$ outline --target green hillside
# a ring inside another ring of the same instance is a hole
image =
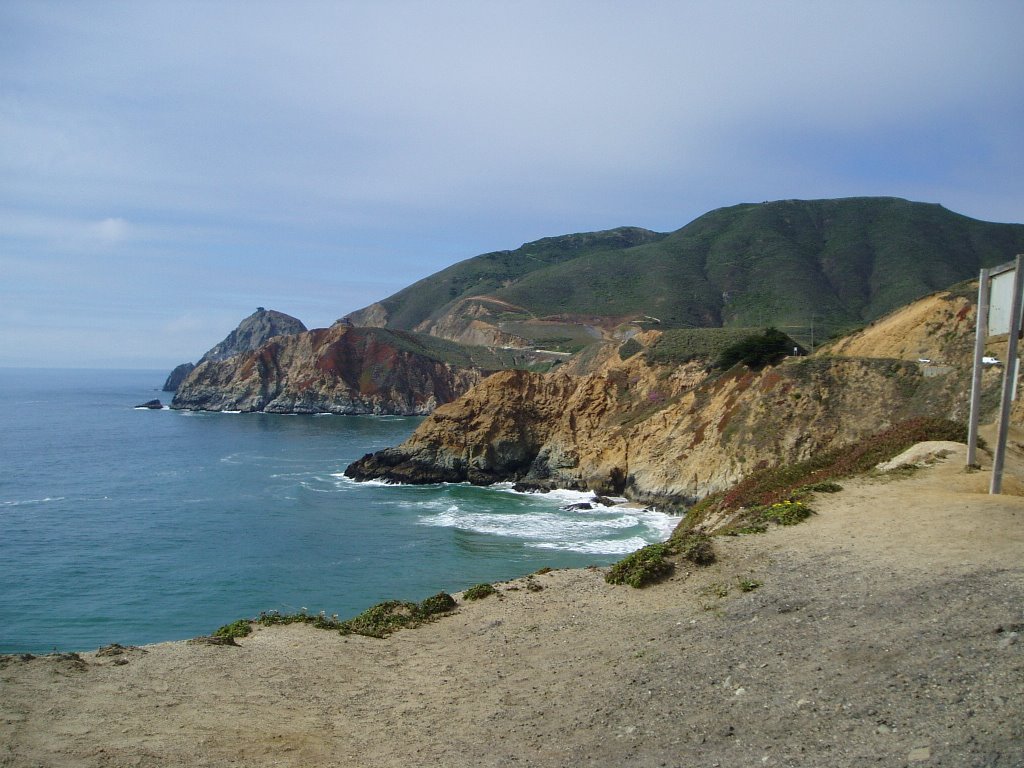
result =
[[[845,199],[744,204],[712,211],[669,235],[631,228],[541,240],[518,249],[475,257],[439,272],[381,302],[388,313],[386,327],[409,328],[449,313],[458,314],[466,296],[487,296],[510,305],[491,320],[511,323],[524,318],[614,322],[643,319],[658,328],[777,326],[806,344],[812,331],[818,340],[831,332],[860,325],[921,296],[977,275],[979,268],[1001,263],[1024,251],[1024,225],[989,223],[971,219],[938,206],[891,198],[851,198]]]
[[[645,229],[625,227],[606,231],[545,238],[522,246],[516,250],[491,252],[458,263],[413,284],[381,302],[388,312],[388,328],[412,329],[424,321],[442,314],[447,307],[463,298],[482,295],[492,295],[508,284],[517,282],[533,272],[542,272],[554,265],[586,256],[623,250],[660,239],[665,236]],[[352,316],[358,325],[358,316]]]

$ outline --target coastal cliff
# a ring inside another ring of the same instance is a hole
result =
[[[724,372],[714,370],[706,357],[675,364],[658,362],[656,352],[663,335],[653,331],[634,338],[631,349],[607,347],[582,376],[566,372],[535,374],[519,371],[494,375],[454,403],[438,409],[404,444],[365,456],[345,471],[355,479],[379,478],[399,482],[468,482],[481,484],[510,479],[536,488],[561,487],[587,489],[651,503],[684,504],[731,485],[756,468],[802,460],[825,448],[850,444],[906,419],[921,416],[966,420],[970,339],[974,326],[974,306],[967,291],[939,293],[897,312],[864,331],[860,346],[840,347],[808,357],[792,357],[758,371],[738,366]],[[869,357],[864,354],[881,331],[905,340],[901,356]],[[989,403],[999,381],[995,370],[984,378]]]
[[[222,360],[208,360],[199,364],[180,386],[170,406],[176,409],[258,411],[285,413],[316,413],[422,415],[431,412],[438,404],[451,401],[482,379],[486,371],[467,360],[465,365],[452,365],[436,350],[421,344],[412,334],[337,325],[329,329],[317,329],[293,335],[277,336],[255,350],[243,352]]]

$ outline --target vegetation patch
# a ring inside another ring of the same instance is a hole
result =
[[[785,500],[760,509],[760,516],[764,519],[782,525],[794,525],[805,520],[814,513],[803,501]]]
[[[641,351],[644,347],[634,338],[630,338],[618,348],[618,354],[621,360],[625,360],[631,357]]]
[[[675,535],[665,542],[648,545],[634,552],[611,567],[604,578],[608,584],[626,584],[635,588],[640,588],[663,580],[674,572],[677,560],[684,560],[700,566],[711,564],[715,559],[714,549],[709,537],[701,533],[687,532],[680,535]]]
[[[935,440],[965,442],[967,429],[963,424],[936,418],[917,418],[902,422],[850,446],[844,446],[821,452],[804,462],[760,469],[727,490],[710,495],[690,509],[677,528],[677,533],[703,528],[712,516],[725,520],[717,525],[717,533],[730,534],[764,531],[766,522],[781,522],[777,517],[765,516],[763,511],[786,501],[806,506],[806,495],[811,492],[833,492],[842,488],[833,480],[869,472],[879,463],[892,458],[918,442]],[[785,515],[780,511],[777,515],[788,520],[802,511]]]
[[[762,586],[762,582],[756,579],[742,578],[737,578],[737,586],[739,587],[740,591],[745,593],[750,592]]]
[[[674,552],[669,542],[648,545],[634,552],[612,566],[604,578],[608,584],[627,584],[635,588],[640,588],[662,580],[671,574],[675,568],[675,563],[669,558]]]
[[[463,594],[464,600],[477,600],[485,598],[496,593],[496,590],[491,583],[481,583],[467,589]]]
[[[213,634],[214,637],[225,638],[231,639],[248,636],[252,631],[251,622],[245,619],[241,619],[218,628]]]
[[[843,487],[838,483],[830,481],[822,481],[805,485],[800,488],[800,492],[805,492],[834,493],[842,491]]]
[[[339,630],[343,635],[354,634],[378,638],[382,638],[399,629],[419,625],[427,616],[416,603],[396,600],[391,600],[377,604],[355,617],[341,623]]]
[[[653,365],[678,365],[695,360],[703,360],[712,361],[718,358],[727,347],[751,335],[753,331],[748,328],[698,328],[694,329],[672,329],[664,331],[658,339],[646,352],[646,360]]]
[[[418,603],[394,600],[379,603],[353,618],[339,621],[337,614],[328,616],[322,611],[316,614],[309,614],[304,607],[298,613],[284,614],[277,611],[262,612],[255,620],[241,619],[218,629],[211,637],[232,640],[251,634],[253,623],[263,626],[286,625],[296,623],[306,623],[318,629],[338,630],[343,635],[354,634],[382,638],[398,629],[416,627],[454,610],[457,604],[452,596],[443,591]]]
[[[449,594],[445,592],[440,592],[426,599],[419,604],[421,610],[425,615],[432,616],[449,612],[455,609],[457,604],[454,598]]]
[[[728,369],[739,363],[753,369],[760,369],[768,365],[776,364],[799,347],[788,335],[774,328],[767,328],[762,333],[748,336],[726,347],[717,358],[716,367],[723,369]]]

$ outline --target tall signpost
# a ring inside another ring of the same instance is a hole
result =
[[[984,347],[988,329],[989,301],[989,288],[990,270],[984,267],[980,273],[976,323],[976,334],[974,351],[968,435],[967,467],[973,467],[977,465],[976,454],[983,363]]]
[[[983,269],[979,294],[979,318],[982,314],[982,296],[987,287],[989,298],[987,312],[987,332],[992,335],[1007,333],[1007,352],[1005,357],[997,436],[990,488],[990,494],[1001,494],[1002,477],[1008,436],[1010,411],[1015,394],[1018,360],[1018,345],[1021,329],[1024,281],[1023,256],[1019,254],[1014,262],[994,268],[986,275]],[[978,412],[974,394],[980,392],[980,369],[983,364],[980,353],[984,347],[984,340],[979,344],[976,338],[974,375],[977,386],[972,386],[972,407],[968,449],[970,461],[973,446],[972,437],[976,440]]]

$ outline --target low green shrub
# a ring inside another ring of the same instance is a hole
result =
[[[248,636],[252,631],[250,620],[241,619],[218,628],[213,634],[214,637],[226,638],[231,639]]]
[[[496,589],[490,583],[481,583],[467,589],[463,594],[464,600],[477,600],[485,598],[496,593]]]
[[[648,545],[634,552],[613,565],[604,578],[608,584],[627,584],[635,588],[640,588],[664,579],[673,572],[675,564],[667,557],[674,553],[672,546],[669,542]]]
[[[618,348],[618,354],[621,360],[625,360],[643,350],[643,346],[634,338],[630,338]]]
[[[666,542],[651,544],[639,549],[613,565],[606,574],[605,579],[608,584],[626,584],[637,589],[658,582],[671,575],[675,568],[675,563],[671,558],[676,557],[700,566],[711,564],[715,561],[715,552],[710,537],[702,533],[688,532],[671,538]]]
[[[454,598],[449,594],[445,592],[440,592],[427,598],[420,603],[420,609],[424,615],[431,616],[448,612],[456,608],[457,604]]]
[[[685,559],[699,566],[709,565],[715,562],[716,557],[713,545],[710,537],[702,533],[694,532],[687,532],[670,539],[680,555]]]
[[[787,500],[773,504],[762,509],[759,514],[763,519],[774,522],[780,525],[794,525],[805,520],[814,513],[804,502]]]
[[[252,631],[251,624],[256,623],[263,626],[286,625],[296,623],[305,623],[319,629],[338,630],[342,635],[355,634],[381,638],[400,628],[419,626],[454,610],[458,604],[449,593],[441,592],[418,603],[394,600],[379,603],[353,618],[340,621],[336,614],[329,617],[322,611],[317,614],[309,614],[304,607],[298,613],[284,614],[277,611],[262,612],[254,621],[242,619],[222,627],[215,632],[214,636],[227,638],[244,637]]]
[[[737,583],[740,591],[746,593],[754,590],[762,586],[762,582],[755,579],[750,579],[738,578]]]
[[[843,490],[842,486],[837,483],[829,481],[822,481],[803,486],[799,490],[803,492],[810,492],[833,493],[839,492]]]
[[[382,638],[391,633],[404,627],[414,626],[422,622],[425,617],[417,603],[395,600],[390,600],[378,604],[368,609],[354,618],[341,622],[339,629],[342,635],[355,634],[378,638]]]

